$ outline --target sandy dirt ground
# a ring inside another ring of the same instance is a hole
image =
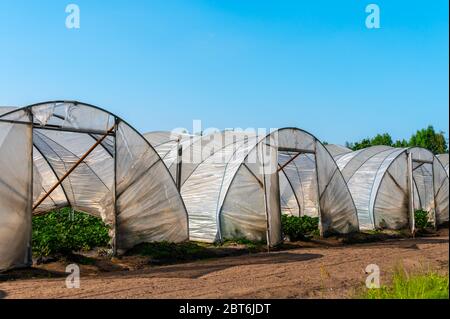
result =
[[[425,271],[429,269],[448,274],[449,262],[449,245],[448,230],[444,230],[437,236],[412,239],[392,240],[382,242],[340,246],[312,244],[300,248],[269,253],[262,253],[200,261],[166,266],[150,266],[135,270],[94,273],[81,269],[81,287],[77,289],[66,289],[65,277],[45,279],[21,279],[0,281],[0,298],[354,298],[363,287],[367,276],[365,269],[368,264],[377,264],[381,270],[381,282],[387,284],[393,270],[400,265],[411,271]]]

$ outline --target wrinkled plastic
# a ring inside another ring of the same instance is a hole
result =
[[[45,213],[68,205],[75,209],[101,218],[110,227],[113,246],[119,253],[143,242],[162,241],[178,242],[188,240],[187,214],[182,200],[172,177],[158,154],[144,138],[122,120],[99,108],[75,102],[52,102],[32,106],[22,109],[0,109],[0,126],[0,270],[23,266],[30,262],[30,243],[32,206],[45,199],[32,213]],[[96,144],[98,144],[81,163],[81,158]],[[60,184],[49,196],[45,197],[61,179]],[[75,169],[63,180],[67,172],[76,165]]]

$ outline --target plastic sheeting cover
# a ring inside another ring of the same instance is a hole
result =
[[[414,209],[423,209],[430,212],[430,219],[438,224],[448,221],[448,190],[448,177],[435,156],[427,150],[421,148],[399,149],[383,146],[376,146],[350,153],[336,156],[338,165],[347,181],[351,193],[358,211],[358,216],[361,229],[371,229],[378,228],[399,229],[407,227],[409,223],[409,197],[414,196]],[[414,189],[411,196],[408,184],[408,153],[412,154],[413,165],[412,172]]]
[[[80,159],[101,138],[106,137],[47,198],[34,212],[41,213],[69,205],[76,209],[102,218],[112,228],[111,235],[117,249],[124,250],[142,242],[161,241],[180,242],[188,239],[187,213],[172,177],[157,153],[144,138],[124,122],[110,113],[95,107],[77,102],[49,102],[15,110],[11,113],[4,112],[0,119],[10,121],[21,121],[16,124],[0,123],[0,211],[0,270],[23,265],[29,260],[28,248],[31,231],[31,207],[47,193]],[[114,135],[106,136],[106,132],[115,127],[117,123],[119,129]],[[31,115],[33,119],[34,128],[31,127]]]
[[[341,145],[333,144],[326,144],[325,146],[329,153],[334,157],[352,152],[352,150],[351,149]]]
[[[174,183],[164,164],[156,152],[133,130],[128,126],[121,122],[118,127],[117,140],[117,205],[118,249],[128,249],[139,243],[145,242],[160,241],[180,242],[188,239],[187,224],[187,218],[182,201]]]
[[[244,236],[251,239],[261,239],[267,236],[267,227],[269,227],[269,242],[276,245],[281,239],[280,206],[290,205],[289,210],[317,217],[320,211],[322,215],[323,225],[325,233],[340,232],[344,233],[358,230],[358,222],[354,205],[344,180],[333,159],[323,146],[312,135],[297,129],[289,128],[276,131],[267,137],[249,136],[244,140],[239,133],[233,142],[215,145],[214,138],[207,136],[195,143],[202,143],[215,151],[205,154],[200,163],[196,164],[184,183],[181,192],[189,214],[191,239],[208,242]],[[269,172],[263,173],[260,145],[270,145],[276,152],[268,152],[269,156],[278,155],[272,161],[284,169],[275,174]],[[233,132],[221,133],[228,136]],[[316,161],[319,173],[316,173]],[[214,148],[208,144],[213,142]],[[183,160],[183,172],[185,163]]]
[[[0,271],[9,269],[10,268],[30,265],[31,261],[30,249],[31,233],[31,214],[32,192],[32,169],[31,154],[32,150],[31,137],[32,130],[31,125],[14,124],[0,123],[0,236]]]
[[[449,154],[439,154],[441,155],[437,155],[437,157],[444,167],[447,173],[448,176],[449,174]]]

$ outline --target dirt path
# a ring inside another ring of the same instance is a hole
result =
[[[125,271],[81,276],[81,289],[66,289],[64,278],[18,280],[14,281],[0,282],[0,297],[11,298],[348,298],[354,296],[356,289],[360,289],[367,278],[364,270],[368,264],[377,264],[381,270],[381,281],[386,283],[394,267],[401,263],[408,269],[418,270],[428,268],[448,274],[448,256],[449,252],[448,231],[438,237],[410,239],[336,247],[315,247],[276,252],[268,254],[264,253],[167,266],[152,267],[137,271]]]

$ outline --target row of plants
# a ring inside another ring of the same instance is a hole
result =
[[[48,256],[58,254],[69,254],[75,251],[87,251],[97,247],[106,247],[109,243],[109,228],[100,219],[84,213],[74,212],[69,208],[65,208],[40,216],[33,217],[33,230],[32,247],[34,255],[41,256]],[[307,240],[319,234],[319,219],[307,216],[300,217],[283,214],[281,218],[282,231],[286,238],[291,241]],[[187,255],[201,255],[206,253],[205,248],[193,243],[186,243],[181,245],[166,243],[150,243],[141,246],[134,251],[164,259],[173,256],[178,256],[182,259]],[[421,231],[433,226],[429,217],[429,212],[418,209],[415,213],[416,230]],[[240,239],[232,241],[247,246],[251,251],[265,244],[262,242],[254,242],[244,239]],[[230,244],[227,240],[223,245]]]
[[[59,254],[70,254],[75,251],[87,251],[97,247],[104,247],[108,245],[110,240],[109,235],[109,228],[98,218],[84,213],[72,211],[70,208],[64,208],[39,216],[34,216],[32,222],[32,251],[35,256],[47,256]]]
[[[416,210],[415,213],[415,225],[416,229],[420,231],[424,230],[428,228],[432,228],[434,226],[433,225],[430,221],[430,214],[428,211],[422,210]]]
[[[282,230],[284,235],[291,241],[306,240],[314,236],[319,236],[319,218],[312,217],[308,216],[303,216],[299,217],[290,215],[283,214],[281,218]]]

